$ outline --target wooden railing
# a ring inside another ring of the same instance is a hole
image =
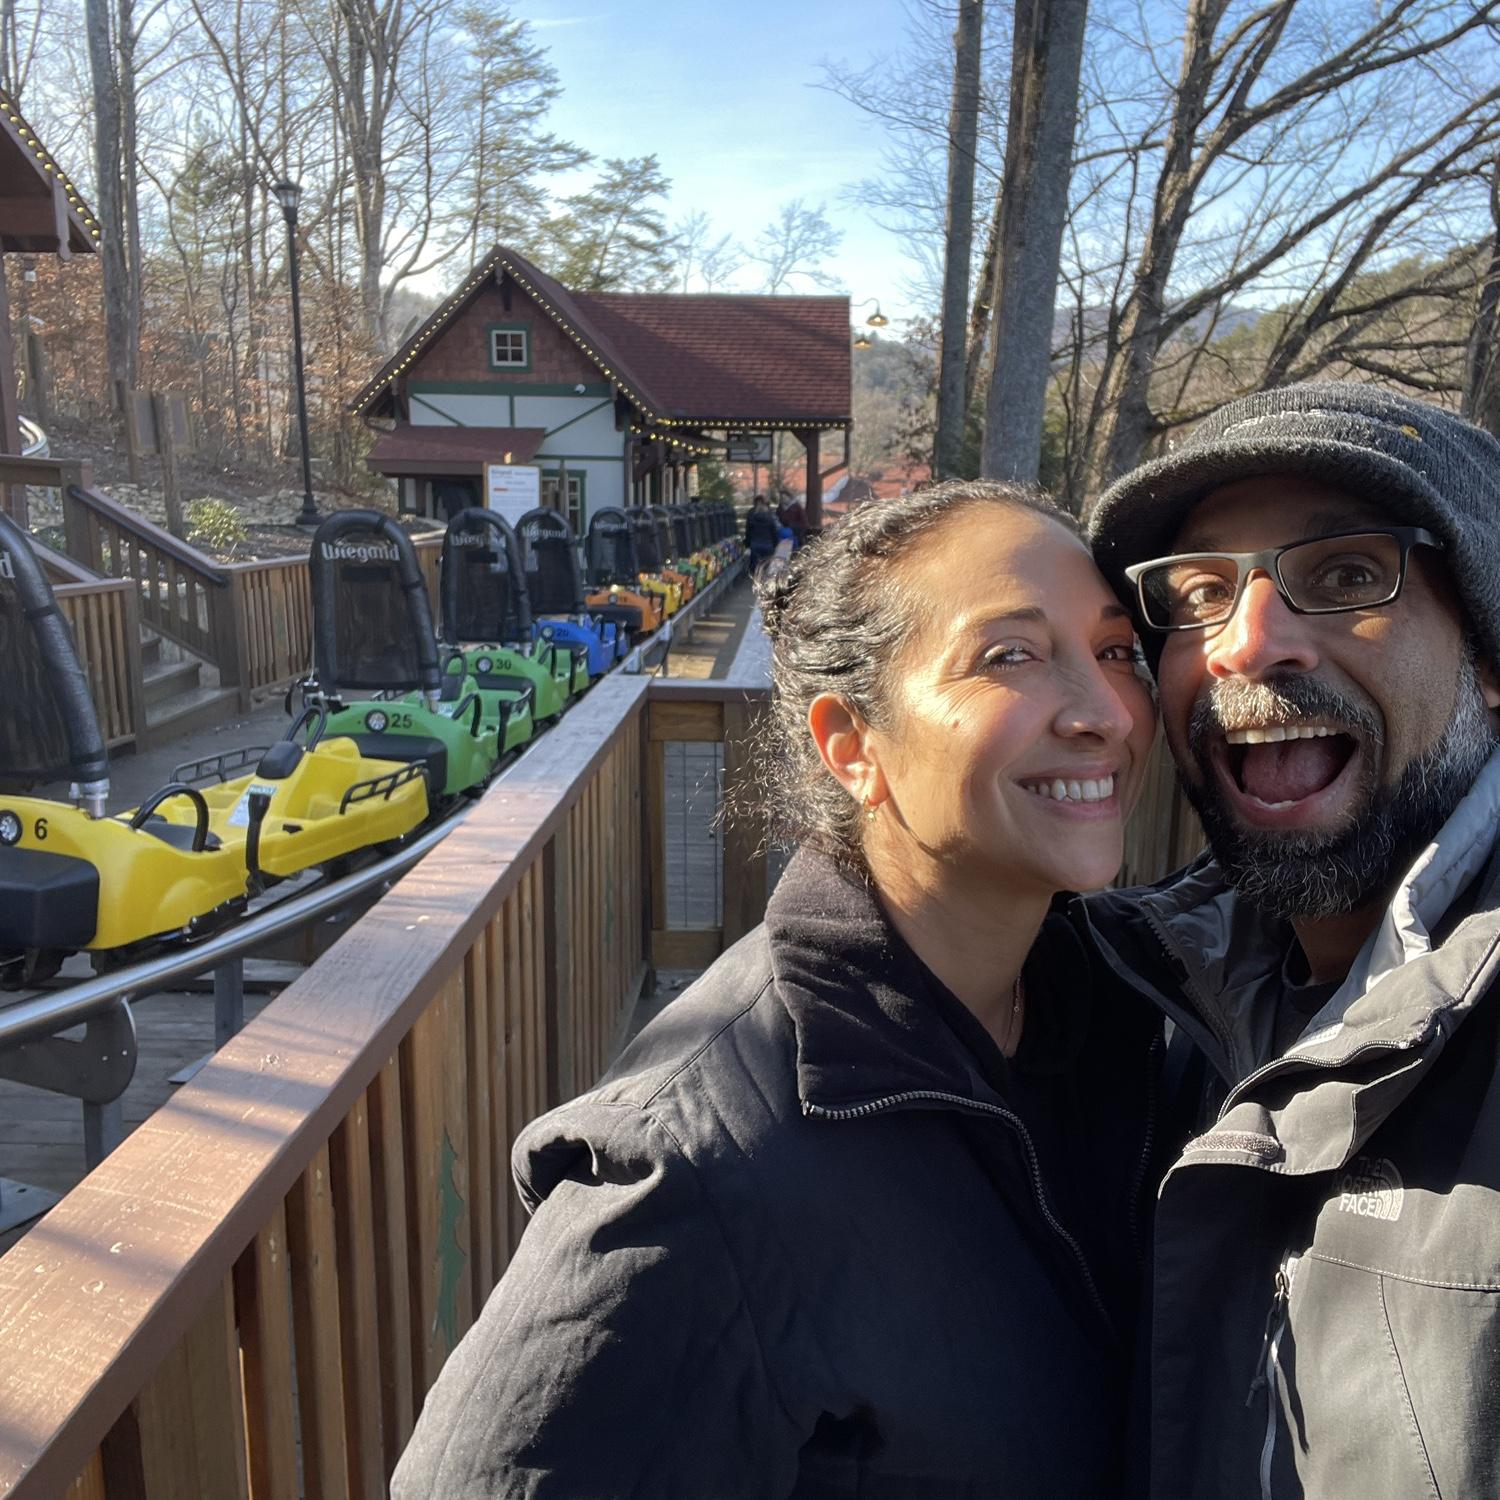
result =
[[[673,924],[664,906],[669,746],[702,747],[733,792],[748,778],[753,730],[766,705],[764,641],[751,632],[728,681],[671,682],[613,675],[570,712],[564,727],[516,765],[441,845],[0,1260],[0,1495],[10,1500],[199,1500],[380,1497],[433,1380],[507,1265],[524,1223],[507,1171],[511,1146],[525,1121],[591,1084],[613,1054],[648,965],[701,964],[762,918],[768,873],[756,830],[732,822],[716,840],[714,921]]]
[[[523,1224],[508,1172],[510,1148],[524,1121],[590,1083],[613,1052],[646,968],[644,753],[649,679],[613,677],[597,685],[540,753],[522,759],[433,853],[0,1260],[0,1495],[8,1497],[292,1497],[319,1496],[380,1496],[429,1386],[505,1267]]]
[[[1122,886],[1152,884],[1196,857],[1206,844],[1199,821],[1181,790],[1170,753],[1159,736],[1149,762],[1140,798],[1126,825],[1124,859],[1116,884]]]
[[[138,743],[144,731],[144,707],[137,595],[131,583],[122,579],[54,586],[55,597],[72,630],[75,645],[84,668],[107,747],[111,750]]]
[[[310,577],[306,556],[223,564],[233,602],[238,663],[236,680],[246,694],[281,687],[308,674],[312,660],[312,607]],[[425,537],[414,542],[427,584],[436,620],[438,607],[438,564],[442,539]]]
[[[170,640],[216,665],[222,687],[239,686],[235,612],[225,571],[203,553],[85,484],[71,483],[62,488],[64,524],[69,555],[100,574],[133,580],[137,587],[142,621]]]

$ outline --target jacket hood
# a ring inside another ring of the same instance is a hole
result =
[[[1231,1087],[1216,1126],[1187,1147],[1188,1156],[1217,1155],[1297,1173],[1334,1169],[1345,1164],[1409,1092],[1500,971],[1500,871],[1493,857],[1500,826],[1500,756],[1496,752],[1436,837],[1414,860],[1344,982],[1281,1058],[1272,1054],[1276,1005],[1292,935],[1289,924],[1264,918],[1225,884],[1215,861],[1206,856],[1172,879],[1146,891],[1104,893],[1086,903],[1102,952],[1119,972],[1190,1031]],[[1475,887],[1473,907],[1439,942],[1434,936],[1461,894]],[[1148,928],[1173,973],[1152,972],[1141,924]]]

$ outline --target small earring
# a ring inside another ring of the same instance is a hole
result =
[[[863,809],[864,817],[867,822],[873,822],[876,818],[878,809],[876,805],[870,802],[866,799],[863,804]]]

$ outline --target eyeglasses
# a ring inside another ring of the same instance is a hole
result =
[[[1156,631],[1172,631],[1210,628],[1223,624],[1234,614],[1251,573],[1265,571],[1290,609],[1301,614],[1330,614],[1379,607],[1393,603],[1402,592],[1411,547],[1420,545],[1442,550],[1442,541],[1423,528],[1393,527],[1323,536],[1257,552],[1182,554],[1131,565],[1123,571],[1138,591],[1143,622]]]

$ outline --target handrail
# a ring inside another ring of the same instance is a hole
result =
[[[242,707],[248,707],[248,688],[244,686],[244,643],[229,574],[200,551],[80,481],[62,487],[63,515],[69,554],[98,573],[133,580],[138,588],[140,621],[176,644],[210,661],[218,670],[221,687],[241,689]]]
[[[254,1430],[250,1458],[295,1475],[291,1393],[302,1408],[300,1461],[319,1473],[319,1493],[377,1493],[410,1429],[412,1411],[502,1268],[521,1223],[505,1178],[509,1145],[522,1121],[584,1082],[606,1054],[642,950],[638,886],[640,749],[648,680],[611,675],[570,711],[567,741],[521,760],[430,855],[0,1260],[0,1494],[18,1500],[57,1496],[84,1471],[100,1474],[96,1450],[129,1407],[128,1437],[112,1459],[149,1474],[152,1456],[187,1441],[205,1464],[243,1464],[246,1420]],[[184,1437],[180,1403],[202,1395],[203,1411]],[[168,1359],[185,1342],[208,1362]],[[200,1493],[240,1492],[207,1478]],[[296,1322],[294,1383],[287,1321]]]
[[[61,579],[74,584],[92,584],[106,581],[74,559],[43,544],[33,536],[32,541],[33,549],[54,581]]]
[[[216,935],[186,947],[73,984],[59,992],[41,995],[0,1008],[0,1049],[10,1049],[67,1030],[112,1007],[119,1000],[161,992],[176,981],[198,976],[220,963],[247,954],[273,938],[280,938],[345,906],[365,892],[407,871],[446,838],[469,811],[465,809],[391,856],[328,885],[281,900]]]
[[[97,490],[76,483],[69,486],[68,498],[106,518],[122,531],[132,534],[180,564],[218,586],[225,586],[228,581],[224,568],[199,550],[148,519]]]
[[[92,484],[92,469],[88,461],[51,458],[30,458],[0,454],[0,485],[24,485],[40,488],[63,488],[73,485],[89,488]]]

